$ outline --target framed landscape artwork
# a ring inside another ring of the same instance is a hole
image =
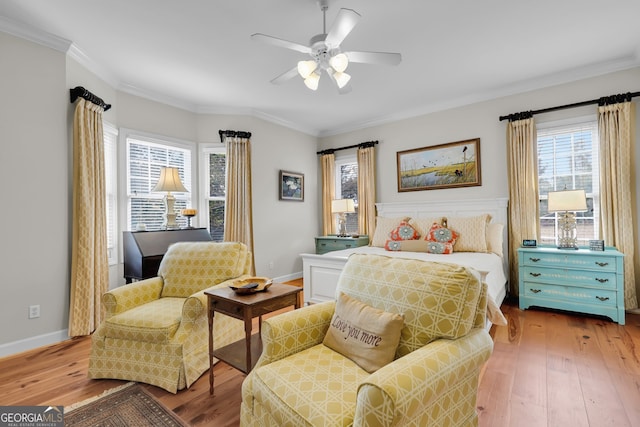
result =
[[[472,139],[397,152],[397,178],[398,192],[440,189],[481,185],[480,138]]]
[[[304,174],[301,173],[289,172],[281,170],[279,176],[279,200],[296,201],[304,201]]]

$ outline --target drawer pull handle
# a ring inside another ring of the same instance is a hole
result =
[[[607,262],[597,262],[596,260],[595,264],[601,267],[604,267],[609,265],[609,263]]]
[[[610,280],[606,278],[604,279],[596,278],[594,279],[600,283],[605,283],[609,281]]]
[[[539,293],[540,291],[541,293],[541,289],[532,289],[531,287],[530,291],[535,294]]]
[[[609,297],[604,297],[596,296],[597,299],[601,301],[605,301],[609,300]]]
[[[541,273],[536,273],[530,272],[529,274],[534,277],[538,277],[541,276]]]
[[[529,259],[533,262],[537,262],[540,261],[540,258],[534,258],[530,257]]]

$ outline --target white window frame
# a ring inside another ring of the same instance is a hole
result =
[[[586,193],[587,199],[593,199],[593,235],[592,239],[598,239],[600,226],[599,209],[600,199],[599,178],[599,150],[598,127],[598,120],[596,115],[587,115],[568,119],[538,123],[536,124],[537,134],[537,138],[546,132],[580,127],[589,125],[593,126],[592,149],[592,191]],[[589,238],[585,238],[578,235],[578,246],[585,246],[588,242]],[[558,223],[558,214],[555,213],[555,225],[554,236],[559,236]],[[545,200],[548,195],[542,194],[539,189],[539,200]],[[556,192],[564,188],[555,188]],[[543,236],[540,236],[541,241]]]
[[[202,215],[198,215],[198,223],[200,227],[205,227],[211,232],[210,228],[209,209],[209,202],[213,200],[222,201],[226,203],[227,178],[225,173],[225,196],[219,197],[211,197],[209,191],[210,187],[209,160],[209,154],[224,154],[226,159],[226,145],[223,143],[201,143],[199,152],[200,166],[200,183],[201,193],[199,199],[199,212],[202,212]]]
[[[107,250],[109,265],[115,265],[118,261],[118,247],[119,243],[118,232],[118,152],[118,129],[111,123],[103,121],[104,154],[105,166],[105,182],[106,202]]]
[[[356,163],[357,165],[357,153],[346,153],[336,157],[334,162],[335,172],[335,197],[340,199],[342,192],[341,167],[347,164]],[[357,201],[354,201],[356,213],[346,214],[349,216],[357,215],[358,209],[358,205]],[[348,228],[347,233],[356,233],[360,230],[349,230]],[[358,172],[359,175],[359,169]]]
[[[197,164],[197,147],[196,143],[156,134],[125,128],[121,128],[119,138],[119,155],[120,165],[124,165],[122,171],[119,175],[119,186],[120,202],[119,217],[122,227],[121,231],[129,231],[130,214],[129,179],[129,162],[127,154],[128,148],[128,140],[133,139],[155,144],[167,146],[186,150],[190,152],[190,183],[184,183],[189,192],[185,197],[189,206],[197,202],[198,186],[197,175],[198,171]],[[159,193],[150,195],[153,197],[163,198],[164,194]]]

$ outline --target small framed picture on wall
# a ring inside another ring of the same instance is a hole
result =
[[[279,199],[286,201],[304,201],[304,175],[305,174],[280,170],[279,177]]]

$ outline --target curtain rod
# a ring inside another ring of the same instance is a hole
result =
[[[369,141],[358,144],[337,148],[318,151],[317,154],[322,155],[327,154],[331,154],[337,151],[353,148],[365,148],[372,147],[378,144],[379,143],[376,139],[376,141]]]
[[[85,99],[101,107],[106,111],[111,108],[111,104],[108,104],[100,98],[81,86],[78,86],[70,90],[70,102],[74,103],[78,97]]]
[[[614,95],[586,101],[570,104],[547,108],[538,110],[526,111],[498,117],[500,121],[506,120],[513,121],[531,118],[533,115],[543,113],[565,109],[574,108],[588,105],[597,104],[601,106],[623,102],[630,102],[633,97],[640,96],[640,92],[626,92],[628,93]]]
[[[238,131],[228,130],[219,130],[219,134],[221,142],[224,142],[224,137],[237,137],[235,136],[242,138],[251,138],[251,132]]]

